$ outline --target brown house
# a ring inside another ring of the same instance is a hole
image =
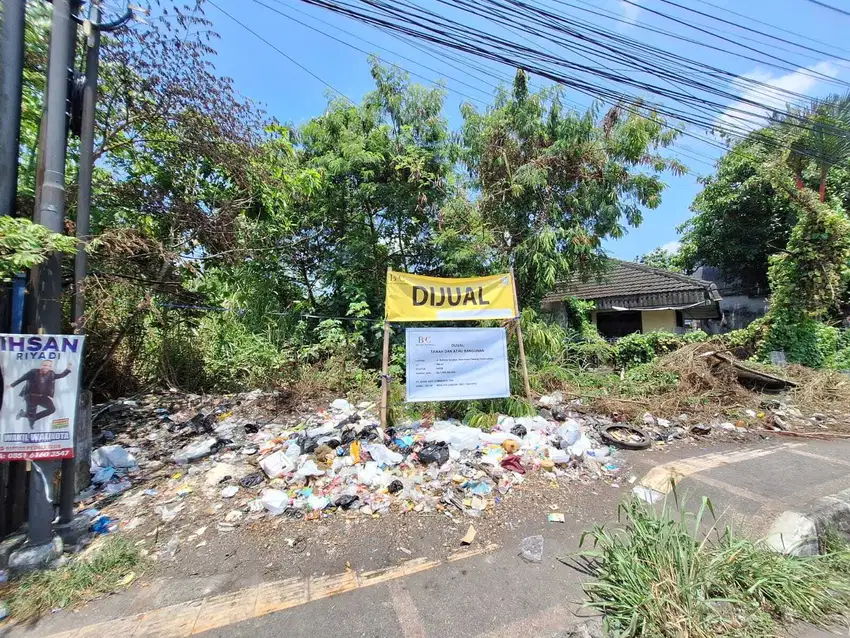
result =
[[[613,338],[636,332],[644,333],[658,331],[683,332],[686,321],[720,318],[719,302],[721,298],[714,283],[676,273],[631,262],[611,259],[609,268],[601,275],[584,280],[575,277],[558,283],[553,291],[545,296],[541,304],[543,311],[554,314],[560,322],[566,324],[565,298],[573,296],[579,299],[594,302],[596,308],[592,313],[592,319],[603,337]]]

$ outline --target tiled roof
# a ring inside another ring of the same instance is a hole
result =
[[[720,299],[716,286],[711,282],[632,262],[610,259],[608,268],[601,275],[584,280],[575,277],[558,283],[553,291],[544,296],[543,305],[561,301],[567,296],[574,296],[580,299],[596,301],[598,309],[618,307],[641,308],[664,307],[679,307],[700,303],[709,304]]]

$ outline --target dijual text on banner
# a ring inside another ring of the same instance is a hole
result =
[[[3,389],[0,406],[0,461],[73,458],[74,431],[83,349],[84,335],[44,335],[0,334],[0,373]]]
[[[504,274],[471,278],[440,278],[390,271],[387,275],[386,298],[386,319],[391,322],[416,322],[503,319],[518,317],[512,274]]]
[[[499,398],[510,396],[510,386],[506,334],[504,328],[442,328],[420,329],[408,328],[406,332],[406,400],[410,402]]]

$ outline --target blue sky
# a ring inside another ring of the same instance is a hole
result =
[[[308,73],[211,5],[205,11],[222,39],[216,43],[218,72],[232,77],[239,92],[262,103],[269,113],[281,121],[300,124],[325,110],[329,89],[313,75],[356,102],[373,87],[365,54],[309,28],[317,29],[408,70],[415,81],[425,84],[444,78],[449,91],[445,112],[454,128],[460,124],[459,105],[471,98],[480,109],[489,101],[493,86],[448,65],[443,59],[373,29],[294,0],[260,0],[290,17],[282,16],[250,0],[215,0],[216,4],[307,69]],[[783,71],[745,59],[736,54],[710,50],[642,30],[638,24],[650,25],[708,42],[710,37],[648,12],[648,8],[664,12],[694,24],[723,30],[726,37],[764,38],[683,11],[657,0],[635,0],[647,9],[641,9],[620,0],[576,0],[579,5],[600,10],[626,22],[617,22],[558,5],[558,0],[538,0],[553,7],[669,51],[796,92],[814,96],[843,91],[839,86],[811,77],[809,69],[843,80],[850,80],[850,65],[818,53],[778,51],[775,47],[792,48],[776,40],[769,48],[744,39],[740,41],[792,61],[797,72]],[[751,0],[747,1],[712,0],[713,8],[697,0],[676,0],[682,4],[764,31],[830,52],[845,45],[850,27],[850,19],[804,0]],[[680,177],[667,175],[661,207],[645,213],[644,223],[622,239],[606,243],[606,249],[616,257],[631,259],[658,246],[673,245],[677,240],[676,227],[690,216],[689,207],[699,189],[696,176],[712,174],[712,162],[722,151],[702,141],[683,136],[671,152],[689,167],[690,174]],[[793,32],[781,33],[723,11],[722,7]],[[507,79],[514,70],[485,62],[486,66]],[[418,4],[444,12],[445,8],[434,0],[418,0]],[[568,91],[567,97],[587,106],[588,98]],[[810,42],[811,37],[825,44]]]

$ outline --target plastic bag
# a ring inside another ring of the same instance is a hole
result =
[[[509,416],[503,415],[499,415],[497,421],[496,425],[494,429],[500,431],[505,432],[509,432],[516,426],[516,422],[514,418]]]
[[[261,493],[261,501],[264,508],[274,515],[278,515],[288,508],[290,503],[290,499],[287,493],[279,490],[267,489]]]
[[[323,509],[327,507],[330,503],[328,497],[312,495],[307,500],[307,504],[309,509],[314,511]]]
[[[401,454],[394,452],[382,444],[374,443],[376,444],[363,444],[362,449],[368,453],[374,461],[382,465],[391,465],[389,466],[400,464],[404,457]]]
[[[125,449],[119,445],[111,445],[99,448],[91,453],[91,469],[92,473],[96,473],[99,469],[107,467],[124,468],[132,468],[136,466],[136,459]]]
[[[280,477],[284,474],[295,471],[295,462],[281,451],[278,451],[260,460],[260,466],[269,478],[276,478]]]
[[[114,476],[116,471],[114,467],[110,466],[99,469],[92,479],[92,483],[99,485],[107,482],[111,480]]]
[[[385,483],[389,483],[385,472],[381,470],[377,462],[371,461],[364,464],[363,468],[358,472],[357,479],[360,484],[367,486],[378,486]]]
[[[352,406],[347,400],[339,398],[333,401],[330,405],[331,409],[340,412],[349,412],[353,410]]]
[[[569,446],[567,450],[571,456],[576,457],[584,456],[592,447],[593,443],[588,437],[583,434],[582,433],[574,445]]]
[[[320,470],[313,459],[307,459],[297,471],[295,475],[296,477],[301,479],[312,476],[321,476],[325,474],[324,470]]]
[[[286,448],[285,455],[294,462],[298,459],[301,454],[301,448],[297,443],[293,442]]]
[[[525,537],[521,542],[519,555],[528,562],[537,563],[542,562],[542,558],[544,542],[543,536],[539,535]]]
[[[213,454],[217,447],[217,439],[213,438],[209,438],[189,445],[184,448],[173,456],[174,463],[183,464],[191,462]]]
[[[557,436],[568,446],[574,445],[580,438],[582,434],[578,424],[573,425],[573,423],[568,423],[557,429]]]
[[[439,441],[445,442],[452,448],[459,451],[466,450],[476,450],[479,444],[481,431],[472,427],[456,425],[450,422],[438,421],[426,435],[426,441],[432,442]]]
[[[642,499],[648,503],[653,504],[657,502],[663,498],[663,494],[653,489],[642,486],[635,486],[632,490],[636,497]]]
[[[419,451],[418,456],[420,461],[425,464],[436,463],[441,466],[449,459],[449,450],[446,443],[442,442],[438,442],[424,447]]]

